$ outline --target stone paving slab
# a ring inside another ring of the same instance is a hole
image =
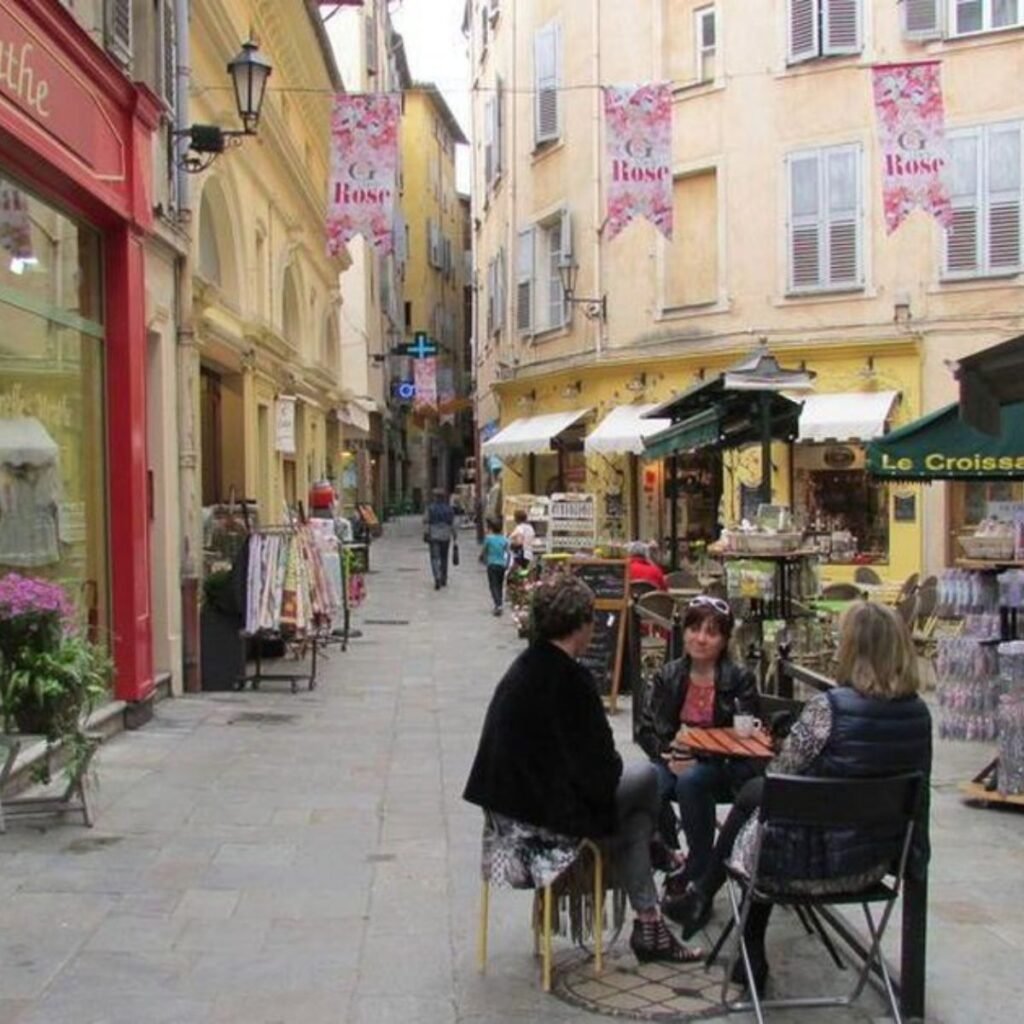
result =
[[[451,572],[449,589],[433,592],[417,522],[388,525],[388,537],[375,545],[368,603],[356,616],[364,634],[346,653],[330,652],[317,691],[297,693],[268,684],[260,692],[218,693],[163,702],[149,726],[106,743],[97,756],[96,826],[14,823],[0,841],[0,1024],[469,1024],[597,1021],[606,1019],[540,991],[528,924],[529,896],[517,892],[493,895],[488,972],[481,977],[475,965],[480,817],[460,796],[487,702],[500,673],[521,647],[508,620],[490,616],[485,577],[471,556]],[[955,788],[987,760],[985,748],[939,742],[933,804],[932,924],[929,939],[929,1020],[941,1024],[1017,1021],[1024,998],[1024,816],[965,807]],[[801,991],[822,980],[821,952],[782,914],[769,933],[769,955],[779,989]],[[880,1009],[875,997],[858,1010],[774,1015],[772,1024],[866,1021]],[[625,757],[638,757],[625,712],[612,721]],[[559,940],[558,957],[570,963],[574,952]],[[372,625],[384,619],[406,619],[406,626]],[[742,1024],[750,1015],[713,1016]]]

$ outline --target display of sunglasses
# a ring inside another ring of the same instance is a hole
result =
[[[722,614],[731,618],[732,614],[731,608],[725,600],[708,595],[698,595],[689,602],[689,607],[696,607],[707,606]]]

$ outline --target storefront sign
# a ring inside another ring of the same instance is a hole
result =
[[[0,104],[13,108],[47,134],[55,142],[74,153],[96,177],[119,180],[125,177],[124,152],[113,122],[85,80],[79,78],[60,56],[56,48],[25,15],[0,2]]]
[[[823,460],[826,465],[831,468],[838,469],[849,468],[856,460],[856,455],[854,451],[848,447],[842,446],[831,446],[825,449]]]
[[[643,215],[668,239],[672,238],[673,219],[672,128],[672,93],[670,83],[659,83],[633,87],[606,87],[604,91],[605,116],[607,133],[607,217],[604,233],[606,238],[612,239],[636,216]]]
[[[968,455],[949,455],[942,452],[926,452],[922,457],[894,456],[887,452],[880,455],[879,468],[884,473],[922,473],[938,476],[946,474],[955,476],[983,475],[987,473],[1018,474],[1024,473],[1024,455],[1012,456],[995,456],[976,453]]]
[[[337,255],[351,238],[360,233],[383,256],[394,252],[393,233],[401,99],[400,94],[339,94],[335,98],[331,124],[332,151],[327,224],[328,255]]]
[[[295,430],[296,408],[296,400],[294,396],[278,396],[276,404],[275,450],[284,454],[294,455],[296,451],[296,434]]]
[[[914,522],[916,518],[916,495],[912,494],[904,495],[895,495],[893,501],[893,519],[897,522]]]
[[[883,197],[887,232],[893,232],[914,208],[919,207],[947,226],[952,220],[952,207],[943,172],[947,159],[944,132],[944,114],[939,61],[921,63],[878,65],[873,68],[873,87],[883,168]]]

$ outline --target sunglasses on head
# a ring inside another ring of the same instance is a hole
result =
[[[698,595],[689,602],[689,607],[710,607],[721,614],[726,616],[731,617],[732,613],[729,605],[725,600],[708,595]]]

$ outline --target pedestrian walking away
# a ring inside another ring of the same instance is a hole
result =
[[[504,582],[509,560],[509,542],[502,532],[502,524],[499,518],[488,521],[488,533],[481,548],[480,561],[486,568],[487,578],[493,605],[493,615],[502,615]]]
[[[424,541],[428,544],[435,591],[447,586],[449,549],[454,535],[454,512],[442,489],[434,489],[431,502],[424,513]]]

